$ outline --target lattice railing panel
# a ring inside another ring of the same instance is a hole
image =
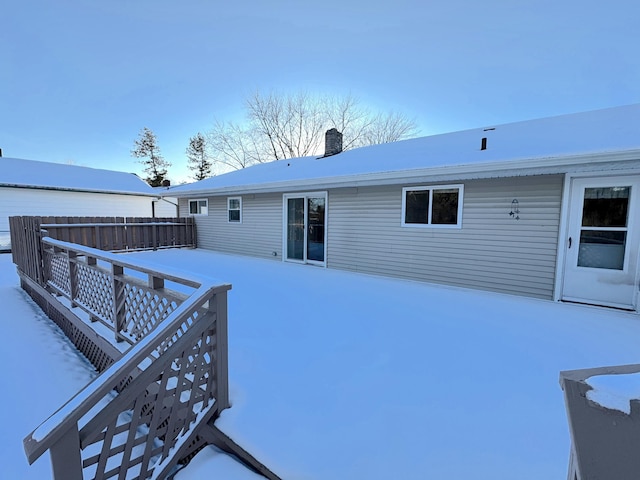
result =
[[[147,335],[158,323],[166,318],[179,306],[179,302],[174,299],[160,294],[154,290],[130,283],[125,283],[123,292],[124,310],[124,320],[122,329],[122,333],[133,341],[137,341]]]
[[[70,285],[70,278],[69,263],[67,255],[60,253],[60,254],[49,251],[44,251],[44,265],[45,281],[62,293],[69,295],[71,294]]]
[[[113,284],[111,275],[107,272],[97,267],[88,265],[81,263],[77,263],[76,272],[76,289],[74,301],[83,306],[89,311],[104,321],[113,324]]]
[[[196,433],[200,427],[229,406],[227,371],[227,292],[231,286],[224,284],[202,283],[198,280],[180,277],[137,265],[120,256],[73,245],[58,240],[44,239],[43,260],[46,283],[70,303],[58,302],[55,307],[63,316],[73,318],[75,327],[69,334],[89,338],[84,332],[94,331],[89,320],[99,320],[112,328],[116,341],[126,340],[133,344],[126,350],[98,335],[97,342],[112,354],[109,367],[100,362],[105,371],[75,397],[74,402],[54,414],[25,440],[25,451],[30,464],[49,449],[56,480],[87,478],[143,479],[151,476],[166,477],[176,465],[204,441]],[[90,315],[82,320],[72,312],[79,308]],[[166,282],[180,286],[174,289],[165,288]]]
[[[80,431],[84,474],[85,478],[107,479],[126,473],[126,479],[147,478],[158,464],[167,459],[179,439],[189,431],[191,425],[210,410],[214,405],[215,385],[213,363],[215,359],[215,329],[210,321],[205,325],[196,324],[193,328],[201,332],[191,332],[184,336],[154,362],[153,372],[148,370],[138,375],[112,402],[117,405],[120,413],[109,418],[101,424],[100,414]],[[132,399],[130,392],[141,392]]]

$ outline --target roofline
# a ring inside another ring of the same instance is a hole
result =
[[[158,193],[154,192],[131,192],[111,190],[85,189],[80,188],[64,187],[41,186],[31,185],[0,183],[0,188],[34,189],[40,190],[63,191],[87,193],[96,193],[112,195],[118,195],[141,196],[154,197],[159,198],[163,196]]]
[[[426,179],[431,181],[460,179],[493,178],[515,176],[566,173],[573,167],[596,165],[606,163],[612,163],[640,161],[640,149],[635,148],[629,150],[543,157],[528,158],[504,161],[496,161],[479,164],[465,164],[450,166],[433,167],[394,171],[346,175],[341,176],[272,182],[261,184],[239,185],[214,188],[196,188],[179,192],[169,190],[166,196],[182,198],[198,195],[211,195],[269,193],[287,191],[315,189],[383,185],[422,181]]]

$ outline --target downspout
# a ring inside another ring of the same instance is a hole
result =
[[[177,203],[175,203],[165,199],[164,197],[158,197],[158,199],[153,202],[160,200],[161,200],[174,206],[176,210],[176,218],[180,218],[179,209],[179,204]]]

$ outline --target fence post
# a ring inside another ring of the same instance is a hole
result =
[[[69,273],[69,287],[71,304],[72,308],[77,306],[75,299],[77,296],[78,283],[77,280],[77,252],[69,250],[68,249],[67,254]]]
[[[148,287],[152,289],[156,290],[164,288],[164,278],[156,276],[152,274],[148,274]]]
[[[45,286],[44,261],[43,249],[44,249],[42,242],[43,234],[40,225],[42,224],[40,217],[36,217],[30,226],[34,229],[31,236],[32,238],[32,246],[35,256],[35,265],[37,280],[41,286]],[[37,223],[37,228],[33,225]]]
[[[152,226],[152,248],[154,251],[158,249],[158,226],[157,224]]]
[[[100,226],[99,225],[95,225],[95,233],[96,243],[95,248],[100,249],[102,249],[102,244],[101,237]]]
[[[120,333],[123,329],[125,320],[124,295],[124,285],[119,277],[123,275],[124,271],[122,266],[112,264],[112,283],[113,305],[113,325],[116,342],[124,341],[124,336]]]
[[[214,307],[216,322],[215,328],[216,338],[215,372],[216,382],[216,404],[219,412],[229,407],[228,370],[228,353],[227,298],[227,289],[216,293],[210,301]]]
[[[50,455],[52,466],[54,480],[82,480],[83,477],[79,435],[77,423],[73,423],[68,431],[56,442],[51,445],[50,450]]]

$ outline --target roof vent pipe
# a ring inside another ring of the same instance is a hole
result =
[[[325,137],[325,152],[324,157],[326,157],[337,154],[342,152],[343,144],[343,134],[339,132],[336,128],[332,128],[326,132]]]
[[[485,137],[483,137],[481,141],[481,150],[486,150],[487,148],[487,138]]]

